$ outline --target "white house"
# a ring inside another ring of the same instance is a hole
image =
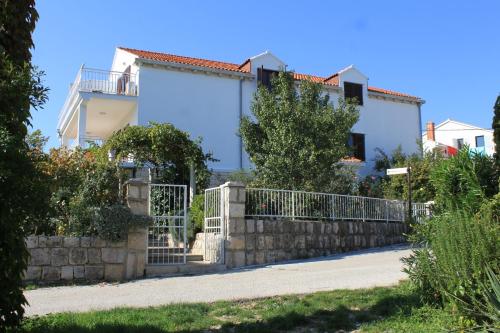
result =
[[[493,130],[478,127],[468,124],[448,119],[437,125],[432,122],[428,122],[426,126],[426,131],[422,134],[422,139],[424,150],[429,151],[439,149],[447,155],[455,155],[459,149],[465,145],[469,146],[470,150],[486,154],[492,156],[495,150],[493,136]]]
[[[241,117],[249,114],[253,96],[256,91],[258,83],[267,84],[274,71],[291,67],[268,51],[237,64],[120,47],[116,49],[110,71],[82,67],[71,87],[66,101],[59,115],[58,129],[63,146],[85,145],[89,141],[104,141],[115,131],[128,125],[147,125],[150,121],[171,123],[177,127],[190,133],[193,138],[202,137],[204,151],[211,151],[219,161],[210,165],[216,171],[225,172],[252,167],[240,138],[237,134]],[[354,162],[359,164],[363,174],[370,172],[373,166],[374,148],[381,148],[388,152],[400,145],[407,154],[418,151],[417,139],[421,138],[421,105],[425,102],[417,97],[401,93],[369,86],[367,77],[352,65],[342,70],[325,77],[294,73],[296,81],[311,80],[322,84],[333,102],[340,96],[357,97],[360,102],[360,119],[353,129],[352,142],[355,147]]]

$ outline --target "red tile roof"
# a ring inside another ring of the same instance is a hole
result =
[[[141,58],[146,59],[158,61],[170,62],[191,65],[210,68],[219,69],[238,72],[249,72],[246,70],[240,69],[240,65],[231,63],[216,61],[190,57],[181,56],[163,53],[155,52],[133,49],[129,48],[119,47],[121,49],[136,55]]]
[[[177,63],[202,67],[238,72],[245,73],[251,73],[251,63],[249,58],[241,64],[237,64],[191,57],[180,56],[171,54],[156,52],[135,49],[122,47],[118,48],[131,53],[141,58],[151,60]],[[339,86],[339,75],[336,73],[326,78],[307,74],[293,73],[294,79],[297,80],[309,80],[313,82],[334,86]],[[368,91],[418,100],[420,99],[414,96],[389,90],[369,86]]]
[[[385,89],[368,86],[368,91],[391,95],[408,98],[415,99],[419,99],[419,97],[414,96],[406,94],[393,91]]]

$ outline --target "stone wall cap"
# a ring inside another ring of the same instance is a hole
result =
[[[225,183],[224,182],[223,186],[238,187],[244,187],[246,186],[243,182],[239,181],[229,181]]]
[[[147,185],[150,183],[141,178],[131,178],[124,182],[125,185],[131,184],[132,185]]]

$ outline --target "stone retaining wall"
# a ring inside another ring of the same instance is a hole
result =
[[[287,219],[245,219],[245,188],[243,184],[234,182],[225,183],[224,201],[224,219],[226,224],[227,236],[225,247],[225,262],[227,267],[239,267],[249,265],[271,263],[287,260],[323,256],[341,252],[401,243],[405,241],[404,234],[408,231],[406,223],[391,223],[371,221],[338,221],[330,222],[308,221],[298,221]]]
[[[96,237],[33,236],[27,237],[26,242],[30,256],[27,270],[24,277],[25,281],[40,283],[64,281],[68,282],[83,280],[94,281],[98,280],[117,281],[142,277],[145,269],[146,229],[130,231],[126,240],[119,242],[109,242]]]
[[[63,281],[69,282],[86,280],[91,281],[101,280],[118,281],[143,277],[145,272],[147,244],[147,228],[137,228],[129,230],[126,240],[118,242],[106,241],[97,237],[34,236],[26,237],[26,243],[30,256],[27,269],[24,276],[25,282],[45,283]],[[147,214],[148,186],[145,182],[132,179],[126,183],[126,191],[127,205],[134,214]]]
[[[294,259],[317,257],[365,248],[369,248],[401,243],[405,241],[403,234],[407,231],[406,224],[402,223],[347,221],[330,222],[278,220],[267,219],[263,220],[245,219],[242,224],[239,220],[230,229],[230,235],[227,240],[226,247],[226,267],[238,267],[248,265],[271,263]]]

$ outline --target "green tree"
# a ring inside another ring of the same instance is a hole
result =
[[[500,169],[500,95],[496,98],[496,102],[494,106],[494,115],[492,127],[494,131],[495,155],[494,153],[495,162],[498,169],[499,167]]]
[[[339,162],[351,152],[347,145],[350,130],[360,117],[355,105],[339,99],[338,105],[334,106],[320,84],[307,81],[302,82],[297,90],[291,73],[281,72],[272,80],[272,90],[260,85],[255,95],[251,110],[254,118],[244,117],[241,124],[240,131],[246,149],[255,167],[256,175],[255,184],[273,188],[315,191],[344,192],[351,190],[346,184],[352,184],[354,174],[345,171],[346,167]]]
[[[111,136],[102,150],[107,159],[107,151],[114,151],[117,162],[132,155],[135,162],[142,166],[146,166],[152,168],[163,182],[175,184],[188,184],[190,166],[193,165],[196,171],[196,183],[198,191],[204,189],[208,184],[210,173],[207,166],[207,161],[215,161],[210,154],[205,154],[200,146],[201,138],[195,141],[191,140],[188,133],[175,128],[172,124],[167,123],[159,124],[154,122],[147,126],[130,126],[118,131]]]
[[[38,17],[33,0],[1,0],[0,5],[0,164],[0,331],[7,327],[17,325],[23,317],[24,311],[23,306],[26,302],[21,289],[23,272],[27,266],[28,255],[24,241],[25,232],[24,223],[30,216],[37,215],[30,203],[38,195],[31,180],[36,171],[28,155],[28,149],[25,139],[30,121],[30,108],[36,109],[42,106],[46,99],[47,90],[41,83],[42,73],[38,71],[30,64],[32,41],[31,35]]]
[[[434,199],[435,195],[435,189],[430,180],[430,174],[434,167],[443,159],[439,152],[422,152],[408,155],[403,152],[400,146],[394,150],[390,156],[385,153],[381,149],[377,149],[377,154],[375,158],[375,170],[384,174],[378,183],[382,190],[384,197],[390,199],[408,199],[408,185],[406,176],[385,176],[386,170],[390,168],[411,167],[411,175],[412,197],[415,202],[426,202]]]

